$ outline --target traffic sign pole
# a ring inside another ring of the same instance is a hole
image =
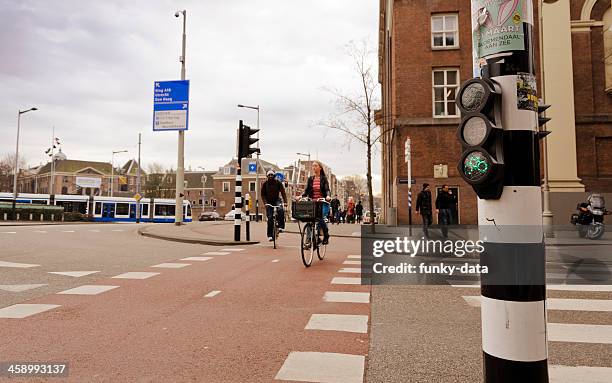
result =
[[[183,208],[184,186],[184,141],[185,139],[184,130],[178,130],[178,158],[177,165],[176,188],[175,225],[181,225],[183,221]],[[180,58],[181,66],[181,80],[185,80],[186,76],[185,59],[186,61],[186,9],[181,12],[183,15],[183,23],[182,46],[182,54]]]

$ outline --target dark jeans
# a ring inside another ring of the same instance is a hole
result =
[[[428,229],[430,225],[431,227],[432,221],[432,214],[430,213],[421,213],[421,215],[423,223],[423,232],[426,237],[428,237]]]
[[[278,205],[281,207],[277,208],[277,214],[276,216],[277,222],[277,226],[280,230],[285,228],[285,219],[284,210],[280,201],[276,201],[273,205]],[[267,237],[273,237],[273,222],[272,217],[275,210],[271,207],[266,205],[266,211],[268,220],[267,221]]]
[[[438,216],[438,222],[441,227],[442,234],[445,238],[448,237],[448,225],[450,225],[452,221],[452,217],[451,210],[449,209],[439,209]]]

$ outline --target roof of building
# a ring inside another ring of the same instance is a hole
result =
[[[137,175],[138,167],[138,163],[135,159],[131,159],[122,166],[120,170],[121,174],[130,175]],[[145,170],[141,168],[141,175],[142,175],[146,174]]]
[[[103,174],[107,175],[111,175],[111,164],[106,162],[87,161],[75,160],[55,160],[55,172],[75,173],[88,168],[91,168]],[[43,174],[51,172],[51,162],[47,162],[39,171],[38,174]]]

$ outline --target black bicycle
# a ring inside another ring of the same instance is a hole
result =
[[[277,213],[278,209],[282,206],[278,205],[274,205],[268,204],[267,203],[264,205],[273,208],[272,220],[273,228],[273,237],[272,235],[273,241],[273,248],[275,249],[277,248],[276,243],[277,239],[279,235],[277,216]]]
[[[321,199],[314,201],[310,199],[302,199],[304,200],[294,202],[292,210],[292,217],[298,220],[298,226],[300,230],[301,238],[301,253],[303,264],[307,267],[311,266],[315,250],[320,261],[323,260],[326,254],[327,245],[322,243],[324,235],[323,230],[320,226],[319,222],[322,218],[322,203],[330,204],[325,199]],[[303,229],[300,223],[304,223]]]

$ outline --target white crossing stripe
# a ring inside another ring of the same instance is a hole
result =
[[[128,272],[113,277],[111,278],[118,279],[146,279],[160,274],[161,273],[153,272]]]
[[[78,287],[63,291],[57,293],[57,294],[72,295],[96,295],[119,287],[120,286],[98,285],[84,285]]]
[[[100,232],[100,230],[94,229],[93,230],[89,230],[87,231],[94,232]]]
[[[224,252],[238,252],[243,251],[246,249],[240,248],[226,248],[221,250]]]
[[[356,277],[334,277],[331,282],[331,284],[337,284],[356,285],[360,285],[362,282],[362,278]]]
[[[305,382],[340,383],[362,383],[364,376],[365,357],[360,355],[317,352],[291,352],[288,356],[283,365],[277,374],[275,380],[301,381]]]
[[[0,267],[17,268],[28,268],[37,267],[41,265],[32,264],[16,263],[10,262],[0,261]]]
[[[370,294],[362,292],[343,292],[327,291],[324,295],[323,300],[327,302],[352,303],[369,303]]]
[[[343,264],[348,265],[361,265],[361,261],[349,260],[347,260],[343,262]]]
[[[612,325],[598,325],[576,324],[554,323],[548,323],[548,341],[564,342],[593,343],[612,344]]]
[[[368,315],[353,315],[331,314],[313,314],[305,328],[307,330],[317,330],[340,331],[359,333],[367,333],[368,327]]]
[[[363,270],[360,268],[342,268],[337,272],[342,273],[346,273],[365,274],[370,274],[372,273],[367,270]]]
[[[276,260],[272,260],[272,263],[276,263],[280,261],[279,259],[274,259]]]
[[[17,232],[0,232],[0,234],[17,234]]]
[[[549,368],[549,373],[550,383],[573,383],[577,382],[584,383],[603,383],[612,382],[612,368],[606,367],[569,366],[555,365],[551,365]]]
[[[361,255],[348,255],[347,258],[350,259],[361,259]]]
[[[72,230],[65,230],[61,232],[68,233],[73,233],[76,231]]]
[[[61,271],[59,272],[47,272],[51,274],[52,274],[68,276],[77,278],[96,273],[100,272],[98,271]]]
[[[115,229],[111,231],[115,232],[122,232],[125,230],[121,229]]]
[[[223,252],[211,251],[213,252],[208,252],[201,254],[204,255],[216,255],[214,256],[223,255],[227,255],[231,253],[227,252]]]
[[[207,261],[213,259],[213,257],[199,257],[195,256],[197,257],[189,257],[181,259],[181,260],[188,261]]]
[[[190,265],[191,264],[183,263],[162,263],[157,265],[151,266],[153,268],[169,268],[173,269],[182,268]]]
[[[6,291],[9,292],[21,292],[37,288],[48,285],[46,284],[24,284],[20,285],[0,285],[0,290]]]
[[[203,297],[209,298],[213,297],[221,293],[222,292],[218,290],[214,290],[210,292]]]
[[[547,310],[583,311],[606,312],[612,312],[612,300],[594,299],[571,299],[551,298],[547,298],[546,305]],[[476,307],[480,307],[481,296],[463,296],[463,299],[471,306]]]
[[[33,232],[38,233],[47,233],[47,231],[38,230],[34,230]]]
[[[60,307],[60,305],[44,304],[17,304],[0,309],[0,318],[4,318],[17,319],[25,318],[29,316],[47,311],[55,308]]]

